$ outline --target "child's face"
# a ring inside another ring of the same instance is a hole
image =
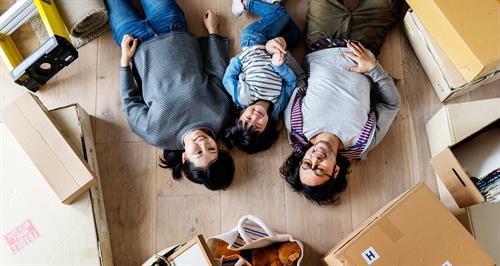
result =
[[[269,118],[267,112],[265,108],[259,105],[250,105],[243,111],[239,119],[247,129],[251,127],[253,132],[262,133],[266,129],[268,122]]]

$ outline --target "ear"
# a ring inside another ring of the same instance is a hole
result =
[[[337,165],[335,165],[334,170],[333,178],[336,179],[339,173],[340,169],[341,168]]]
[[[187,157],[186,152],[183,152],[182,155],[182,163],[184,164],[187,159]]]

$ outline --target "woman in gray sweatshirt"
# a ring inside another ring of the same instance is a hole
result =
[[[234,165],[231,156],[226,152],[218,149],[216,139],[231,119],[231,101],[225,91],[221,81],[228,63],[228,39],[218,35],[218,18],[213,12],[207,11],[204,16],[204,23],[209,33],[208,37],[199,40],[192,34],[187,31],[187,23],[182,11],[174,0],[141,0],[145,15],[143,18],[134,7],[132,0],[106,0],[110,18],[109,22],[115,39],[122,49],[120,73],[120,85],[122,100],[122,107],[131,129],[147,143],[164,149],[161,167],[172,168],[174,178],[180,178],[183,174],[193,182],[201,184],[212,190],[223,189],[229,186],[234,174]]]
[[[383,1],[360,1],[358,7],[348,10],[339,0],[311,0],[309,4],[306,34],[308,47],[312,51],[305,57],[309,68],[308,86],[295,90],[284,114],[285,122],[293,149],[292,153],[286,160],[279,171],[292,188],[319,204],[330,204],[335,202],[347,185],[347,175],[351,160],[365,159],[368,152],[380,143],[392,124],[400,107],[400,98],[393,80],[376,61],[375,56],[379,51],[389,30],[398,17],[400,3],[391,0]]]

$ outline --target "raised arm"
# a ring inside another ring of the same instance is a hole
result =
[[[204,22],[208,32],[209,32],[209,36],[206,39],[206,53],[204,65],[204,70],[207,74],[215,77],[219,79],[219,83],[222,81],[226,67],[227,69],[229,58],[229,52],[228,39],[224,37],[218,35],[219,22],[218,18],[216,14],[209,10],[204,13]]]
[[[143,139],[148,138],[145,136],[145,132],[147,125],[147,118],[148,108],[145,104],[143,98],[139,93],[130,66],[131,59],[134,54],[138,44],[138,40],[129,35],[125,35],[121,44],[122,48],[122,52],[120,72],[120,88],[122,100],[122,108],[125,114],[131,129]]]
[[[376,129],[374,139],[370,145],[370,149],[379,144],[388,131],[400,108],[400,97],[398,93],[393,80],[383,69],[381,65],[376,62],[375,58],[373,58],[361,44],[348,43],[348,47],[353,51],[350,53],[345,53],[345,55],[353,60],[357,63],[357,66],[347,68],[348,71],[363,73],[372,79],[375,84],[376,96],[376,102],[371,104],[373,107],[376,114]]]
[[[277,53],[273,54],[273,62],[272,66],[275,72],[279,74],[282,78],[283,83],[281,92],[280,96],[272,113],[271,118],[277,122],[281,113],[286,107],[291,95],[296,87],[297,82],[297,78],[295,74],[292,70],[288,65],[284,63],[285,55]],[[274,59],[275,57],[280,59]],[[275,63],[280,64],[276,65]]]

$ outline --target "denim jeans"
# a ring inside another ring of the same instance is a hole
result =
[[[250,24],[242,33],[240,44],[241,48],[257,45],[264,45],[267,41],[280,36],[284,37],[287,43],[287,47],[292,45],[300,39],[300,29],[289,16],[285,7],[282,3],[273,4],[259,0],[248,0],[246,8],[249,12],[253,13],[261,17],[260,19]]]
[[[141,0],[146,18],[142,17],[134,5],[132,0],[106,0],[106,4],[109,12],[109,23],[112,29],[114,39],[119,46],[124,35],[128,34],[138,39],[142,42],[146,41],[151,38],[162,33],[167,33],[173,31],[187,31],[187,23],[183,12],[174,0]]]

